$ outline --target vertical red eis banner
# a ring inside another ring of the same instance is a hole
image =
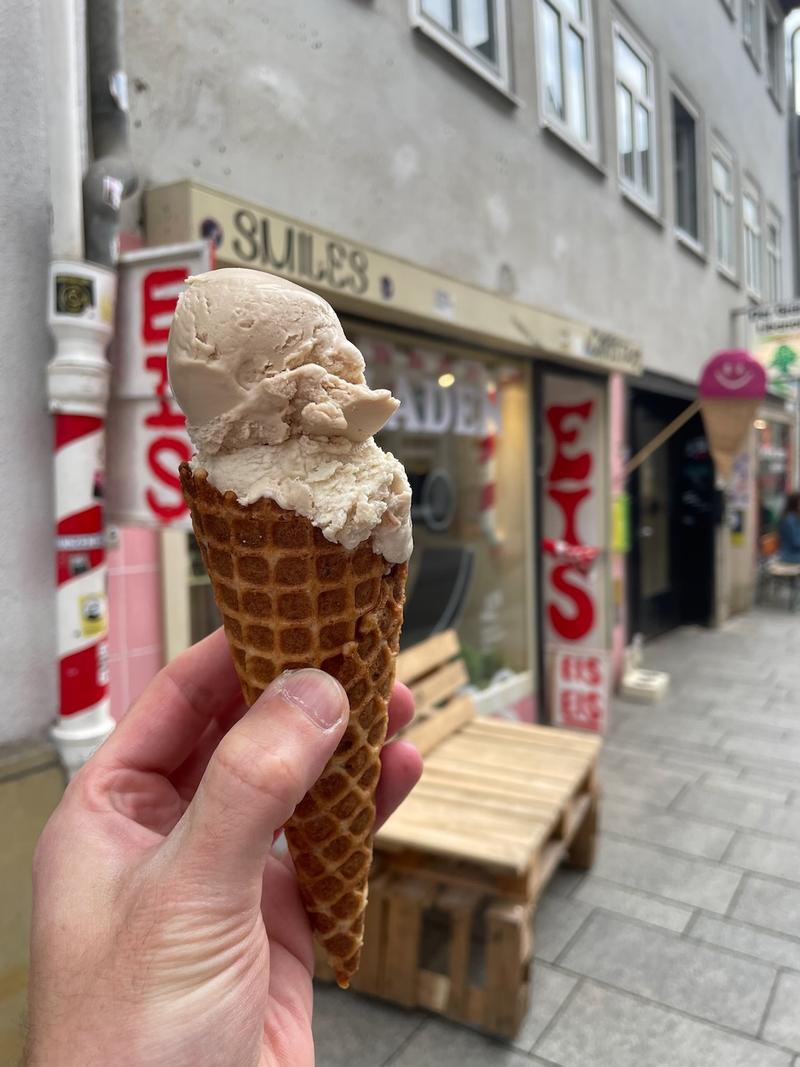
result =
[[[542,536],[549,549],[543,556],[544,635],[549,672],[548,685],[553,723],[593,730],[603,730],[607,710],[608,682],[605,587],[606,558],[602,550],[607,542],[607,503],[604,493],[606,452],[605,391],[601,383],[576,377],[551,374],[543,376],[544,442]],[[577,557],[587,550],[595,550],[597,557],[591,564]]]

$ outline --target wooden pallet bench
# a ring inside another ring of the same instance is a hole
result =
[[[467,681],[456,635],[452,631],[434,637],[398,657],[398,677],[413,690],[419,713],[406,734],[426,756],[421,783],[376,836],[362,963],[352,987],[408,1007],[421,1007],[505,1036],[514,1036],[527,1010],[533,945],[532,918],[541,892],[562,861],[585,869],[593,863],[598,813],[597,758],[601,742],[595,736],[477,717],[472,701],[458,692]],[[318,976],[330,977],[318,959]]]

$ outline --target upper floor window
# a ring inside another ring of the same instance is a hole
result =
[[[505,0],[409,0],[412,23],[456,55],[498,87],[508,89],[510,85]]]
[[[781,221],[775,209],[769,209],[766,228],[766,264],[767,268],[766,281],[766,300],[773,302],[780,300],[782,295],[782,280]]]
[[[742,216],[744,232],[744,250],[745,284],[751,295],[758,297],[761,293],[761,234],[760,203],[758,195],[753,187],[744,191],[742,201]]]
[[[761,0],[742,0],[742,36],[744,42],[754,59],[758,61],[760,54],[760,30]]]
[[[595,111],[593,45],[591,14],[591,0],[536,0],[537,31],[540,104],[543,120],[558,132],[593,156],[597,156],[597,127]]]
[[[674,92],[671,98],[672,108],[673,150],[676,226],[682,235],[690,238],[695,244],[699,243],[700,233],[700,220],[698,186],[698,133],[696,116]]]
[[[784,61],[781,27],[781,21],[779,17],[769,4],[767,4],[765,24],[765,46],[767,69],[767,74],[770,91],[778,104],[782,106],[783,84],[782,72]]]
[[[653,58],[649,51],[618,25],[614,26],[614,49],[617,125],[618,165],[620,180],[624,188],[652,212],[657,208],[656,176],[657,170],[655,135],[655,94]]]
[[[718,266],[725,272],[731,275],[735,274],[736,266],[734,219],[734,171],[732,158],[717,145],[712,153],[711,166],[713,201],[713,223],[715,256]]]

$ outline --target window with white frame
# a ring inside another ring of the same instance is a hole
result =
[[[777,102],[782,103],[782,70],[784,59],[780,18],[768,3],[766,7],[765,32],[765,46],[768,82],[771,91]]]
[[[671,97],[676,226],[679,233],[697,243],[700,237],[700,220],[698,186],[698,133],[696,116],[678,95],[673,93]]]
[[[767,217],[766,232],[766,299],[771,302],[780,300],[782,295],[782,286],[781,221],[775,209],[769,209]]]
[[[618,168],[621,185],[652,211],[657,207],[656,113],[653,57],[645,47],[619,25],[614,26],[614,52],[617,122]]]
[[[410,0],[411,22],[501,88],[508,88],[510,82],[506,22],[506,0]]]
[[[734,216],[734,168],[732,158],[717,145],[712,152],[711,167],[713,202],[713,222],[715,257],[719,267],[729,274],[735,274],[736,266]]]
[[[754,296],[761,296],[761,240],[760,199],[754,188],[751,186],[744,190],[742,198],[742,218],[744,233],[744,272],[746,289]]]
[[[591,0],[535,0],[536,9],[540,105],[543,121],[593,155],[597,154],[597,124],[595,118],[595,97]]]
[[[756,60],[760,57],[760,34],[761,0],[742,0],[742,35],[744,43]]]

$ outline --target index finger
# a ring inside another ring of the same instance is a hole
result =
[[[105,762],[133,769],[169,774],[186,760],[212,720],[229,713],[236,703],[244,705],[240,687],[223,629],[219,628],[209,636],[183,652],[160,671],[124,717],[97,755]]]

